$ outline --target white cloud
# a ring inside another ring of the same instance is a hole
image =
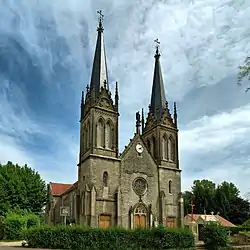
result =
[[[218,184],[226,180],[227,181],[235,183],[240,189],[243,195],[249,190],[248,186],[250,175],[250,168],[249,170],[250,160],[248,153],[250,144],[249,140],[250,136],[250,120],[249,116],[250,108],[250,104],[242,107],[235,109],[230,112],[219,113],[210,117],[206,117],[193,121],[186,125],[180,133],[180,149],[181,165],[183,169],[183,189],[190,189],[194,179],[209,179]]]
[[[144,107],[146,113],[150,98],[154,60],[154,47],[153,40],[158,37],[161,41],[162,65],[168,98],[182,100],[185,105],[185,95],[194,88],[201,85],[216,84],[226,77],[236,73],[238,65],[250,51],[248,24],[250,20],[250,4],[243,0],[234,1],[226,0],[201,0],[137,1],[131,0],[109,1],[49,0],[31,2],[26,0],[18,1],[10,0],[0,4],[0,34],[8,34],[21,40],[22,44],[31,56],[37,58],[45,79],[44,85],[51,107],[59,101],[62,113],[69,106],[73,111],[79,108],[75,99],[80,99],[80,89],[88,83],[96,37],[96,9],[103,9],[105,16],[105,39],[110,77],[119,82],[121,111],[120,144],[122,148],[134,135],[134,113]],[[46,114],[31,115],[30,111],[36,108],[28,105],[27,98],[21,86],[14,85],[7,79],[1,78],[0,95],[0,162],[8,159],[22,163],[27,162],[41,171],[46,180],[63,181],[74,181],[77,174],[78,130],[66,127],[61,120],[54,123],[46,116],[52,110],[47,110]],[[246,191],[245,183],[239,173],[249,174],[245,168],[248,163],[248,158],[233,152],[231,156],[222,160],[218,157],[227,153],[235,144],[241,144],[239,151],[246,147],[250,122],[248,114],[250,106],[247,105],[228,113],[221,113],[219,109],[216,116],[207,117],[181,125],[180,137],[181,163],[184,170],[183,180],[184,186],[195,178],[233,179]],[[49,154],[36,152],[22,144],[31,142],[32,136],[39,135],[53,143],[52,150]],[[62,66],[62,73],[69,72],[70,79],[65,82],[58,75],[51,79],[57,65]],[[58,43],[57,37],[64,39],[67,49]],[[201,172],[194,172],[194,168],[203,168]],[[211,157],[218,161],[211,164]],[[76,121],[70,121],[73,128]],[[234,159],[238,159],[236,168]],[[183,110],[190,108],[183,106]],[[13,29],[13,23],[17,24]],[[199,155],[199,161],[195,160]],[[200,166],[202,159],[204,164]]]
[[[250,104],[242,107],[235,109],[228,113],[225,112],[223,113],[218,112],[217,114],[209,117],[207,116],[201,118],[183,126],[183,130],[180,131],[180,139],[181,149],[188,152],[208,152],[212,153],[215,151],[222,150],[227,147],[234,143],[242,143],[247,144],[250,142],[246,141],[250,134],[250,118],[249,114],[250,110]]]

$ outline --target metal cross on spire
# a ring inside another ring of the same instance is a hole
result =
[[[99,19],[99,25],[97,30],[99,31],[103,31],[103,25],[102,24],[104,16],[102,13],[102,10],[100,10],[96,12],[99,14],[98,21]]]
[[[156,55],[161,55],[159,54],[159,50],[160,42],[158,38],[153,41],[156,43]]]

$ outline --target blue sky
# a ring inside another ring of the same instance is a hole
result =
[[[77,164],[79,144],[79,107],[82,89],[89,83],[94,49],[96,40],[97,10],[102,9],[105,16],[104,23],[104,32],[110,85],[113,92],[115,80],[119,82],[120,100],[120,151],[122,151],[135,131],[135,112],[143,107],[146,111],[150,100],[154,61],[154,39],[159,38],[161,42],[161,60],[165,89],[169,103],[177,100],[179,118],[180,138],[180,163],[183,170],[182,177],[183,190],[190,188],[194,179],[208,178],[217,183],[225,180],[234,182],[244,194],[250,191],[249,181],[250,175],[250,139],[250,94],[245,94],[245,88],[236,85],[237,68],[250,53],[250,36],[249,32],[250,14],[250,2],[242,0],[172,0],[164,1],[114,0],[97,1],[85,0],[45,0],[41,1],[21,0],[2,0],[0,6],[0,162],[4,163],[9,160],[22,164],[26,163],[40,172],[44,180],[71,183],[77,179]]]

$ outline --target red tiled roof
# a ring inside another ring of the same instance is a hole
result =
[[[51,194],[54,195],[60,195],[62,194],[67,190],[72,187],[72,184],[55,183],[50,183],[51,190]]]
[[[77,188],[78,184],[78,181],[77,181],[72,185],[71,186],[71,187],[64,191],[62,194],[66,194],[73,190]]]
[[[229,227],[236,227],[236,225],[235,225],[229,221],[219,215],[215,215],[216,217],[219,221],[222,226]]]
[[[234,224],[224,218],[219,215],[215,215],[217,214],[214,215],[221,225],[227,227],[237,227]],[[199,217],[205,214],[193,214],[193,219],[194,221],[198,220]],[[191,221],[192,217],[192,214],[188,214],[187,216],[189,217],[187,219]]]

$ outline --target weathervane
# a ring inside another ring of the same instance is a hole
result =
[[[159,55],[159,50],[160,42],[158,38],[153,41],[156,43],[156,55]]]

